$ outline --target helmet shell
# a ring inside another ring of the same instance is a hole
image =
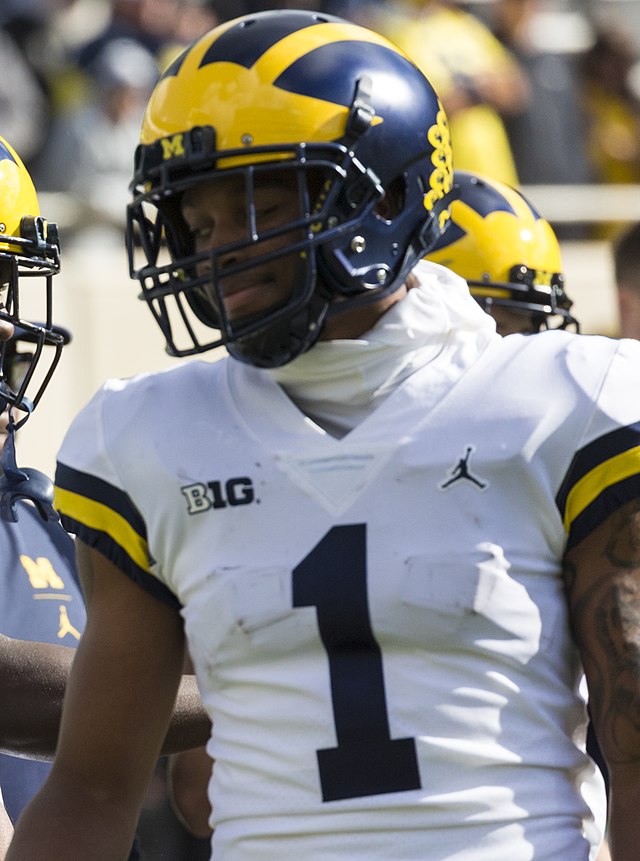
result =
[[[6,140],[0,136],[0,251],[19,252],[21,247],[9,241],[9,237],[22,237],[21,223],[24,216],[36,217],[40,215],[40,210],[35,188],[30,176],[22,161],[16,152]]]
[[[52,321],[53,290],[52,279],[60,270],[58,227],[42,218],[35,188],[28,171],[17,153],[4,137],[0,137],[0,317],[14,326],[14,340],[0,343],[0,413],[8,406],[16,407],[24,413],[17,426],[26,420],[44,392],[58,363],[65,337]],[[26,319],[21,313],[21,292],[28,289],[31,308],[40,307],[34,319]],[[19,339],[29,340],[29,351],[18,352],[15,342]]]
[[[366,75],[371,79],[370,102],[376,113],[371,121],[376,134],[368,134],[368,165],[375,161],[377,175],[383,185],[402,169],[402,164],[421,154],[428,156],[428,189],[444,194],[452,185],[452,156],[445,115],[436,95],[420,71],[399,48],[377,33],[333,16],[281,9],[230,20],[201,37],[166,69],[153,92],[144,115],[140,139],[143,145],[162,139],[166,160],[182,154],[180,134],[197,126],[214,126],[218,151],[291,143],[334,141],[344,139],[356,82]],[[425,198],[425,208],[430,209],[435,193]],[[221,164],[231,167],[233,160]]]
[[[573,328],[579,332],[579,323],[570,312],[573,303],[566,292],[559,242],[550,224],[520,191],[497,180],[464,171],[455,171],[454,180],[458,196],[451,205],[449,227],[428,254],[428,259],[445,266],[465,278],[474,297],[489,313],[494,304],[528,316],[527,331],[536,332],[543,328]]]
[[[457,169],[454,178],[460,196],[450,205],[451,224],[429,255],[430,259],[450,268],[468,281],[509,283],[514,266],[523,266],[538,273],[540,278],[563,271],[559,243],[551,226],[521,192],[499,181]]]

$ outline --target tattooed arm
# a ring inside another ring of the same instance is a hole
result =
[[[640,844],[640,687],[640,501],[633,501],[619,509],[589,536],[569,551],[565,560],[565,580],[574,635],[581,653],[589,688],[590,703],[595,729],[610,773],[609,839],[613,861],[632,861],[637,858]]]

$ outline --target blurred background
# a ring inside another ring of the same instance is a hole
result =
[[[62,273],[55,281],[55,321],[71,329],[74,337],[33,421],[27,423],[19,438],[18,462],[54,474],[56,452],[71,418],[107,377],[123,377],[172,365],[157,327],[129,277],[124,241],[124,222],[133,155],[146,99],[161,70],[192,41],[217,24],[244,13],[270,8],[305,8],[337,14],[379,30],[400,45],[425,72],[439,92],[451,122],[455,167],[478,171],[520,186],[552,225],[560,238],[568,290],[584,332],[617,336],[620,331],[611,248],[623,231],[640,218],[640,0],[349,0],[279,3],[250,0],[0,0],[0,132],[22,156],[38,189],[43,216],[59,224],[62,243]],[[205,842],[190,840],[169,811],[162,763],[151,789],[141,827],[147,860],[207,858]],[[168,406],[167,433],[180,433]]]

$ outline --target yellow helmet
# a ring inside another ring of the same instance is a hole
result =
[[[28,172],[17,153],[4,138],[0,137],[0,319],[12,323],[15,328],[14,341],[0,343],[0,413],[9,405],[15,406],[24,412],[26,419],[42,395],[58,362],[63,344],[68,340],[68,334],[54,326],[52,320],[52,278],[60,269],[59,243],[57,226],[42,218],[34,185]],[[28,284],[30,308],[41,301],[42,312],[38,323],[21,316],[20,288]],[[44,291],[42,299],[32,296],[34,284],[38,279],[44,279]],[[31,353],[18,353],[15,349],[15,340],[29,341]],[[35,376],[33,376],[45,346],[54,347]],[[21,356],[21,373],[17,380],[13,363],[17,355]]]
[[[578,321],[569,313],[573,303],[565,291],[559,243],[551,226],[521,192],[499,181],[465,171],[455,171],[454,182],[460,196],[451,205],[451,220],[447,229],[427,258],[443,265],[465,278],[474,297],[489,313],[495,304],[529,316],[532,332],[545,328],[579,328]]]
[[[224,344],[232,355],[251,364],[270,368],[286,363],[316,342],[327,316],[360,303],[378,299],[398,289],[415,263],[433,246],[447,220],[453,178],[451,149],[446,116],[430,82],[401,51],[377,33],[333,16],[306,11],[280,10],[239,17],[216,28],[191,45],[164,73],[150,98],[137,151],[128,224],[129,267],[163,332],[169,353],[183,357]],[[247,216],[245,235],[235,243],[195,255],[194,237],[181,216],[180,196],[196,185],[241,175]],[[260,314],[231,321],[224,308],[224,280],[265,262],[277,253],[264,244],[282,236],[277,256],[295,258],[297,274],[290,298]],[[298,191],[297,215],[266,235],[255,224],[254,193],[259,178],[278,174]],[[214,340],[198,341],[190,315],[220,333]],[[185,346],[178,343],[171,317],[186,327]],[[211,274],[205,279],[197,275],[205,263]],[[241,262],[227,266],[229,255]]]

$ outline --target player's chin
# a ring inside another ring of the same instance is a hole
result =
[[[290,296],[287,294],[283,295],[283,291],[272,282],[251,286],[224,297],[224,301],[226,314],[229,320],[235,323],[255,320],[282,306]]]

